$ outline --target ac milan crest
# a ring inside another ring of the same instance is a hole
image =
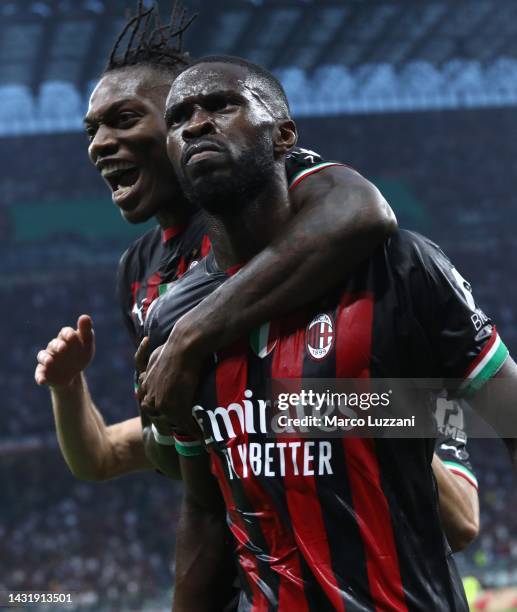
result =
[[[307,328],[306,335],[306,344],[310,357],[316,360],[320,360],[326,357],[333,348],[335,341],[335,336],[334,323],[331,317],[327,314],[320,314],[313,319]]]

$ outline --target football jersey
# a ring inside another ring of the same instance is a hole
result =
[[[153,228],[132,244],[121,257],[118,270],[117,293],[125,324],[135,345],[138,346],[143,337],[143,328],[149,307],[156,298],[168,288],[169,284],[180,278],[191,267],[207,254],[210,248],[210,243],[205,231],[202,213],[198,211],[193,213],[186,225],[171,227],[163,230],[159,227]],[[286,158],[286,171],[290,190],[309,176],[331,166],[344,165],[338,162],[324,161],[317,153],[297,146]]]
[[[220,485],[226,503],[228,523],[234,535],[242,577],[241,610],[361,610],[468,611],[459,578],[441,527],[434,477],[431,467],[435,439],[297,438],[266,433],[268,383],[270,379],[347,378],[460,378],[457,396],[475,390],[496,373],[509,354],[490,319],[476,306],[468,285],[437,246],[417,234],[400,230],[353,274],[343,280],[342,288],[296,313],[263,325],[255,334],[218,353],[201,386],[193,412],[211,454],[212,469]],[[159,299],[146,324],[153,346],[163,343],[176,320],[225,279],[210,255]],[[431,397],[427,407],[420,407],[433,421]]]
[[[447,469],[455,475],[463,478],[478,490],[478,482],[473,469],[467,447],[466,418],[469,408],[467,402],[462,399],[449,400],[443,395],[436,400],[435,416],[439,435],[434,450]]]

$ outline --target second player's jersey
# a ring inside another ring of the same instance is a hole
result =
[[[469,409],[467,402],[462,399],[449,400],[443,395],[436,400],[435,416],[438,430],[438,437],[435,447],[435,452],[448,470],[456,476],[464,479],[477,490],[478,482],[473,470],[467,446],[466,420]]]
[[[139,344],[143,337],[143,328],[149,307],[156,298],[167,289],[168,285],[179,278],[209,252],[210,243],[205,231],[202,214],[196,211],[184,226],[171,227],[163,230],[159,227],[155,227],[133,243],[122,256],[119,266],[117,287],[118,297],[124,320],[135,346]],[[297,147],[286,157],[286,172],[291,190],[309,176],[328,167],[343,164],[325,161],[315,152]]]
[[[263,326],[250,338],[219,354],[205,380],[194,411],[211,452],[213,470],[222,489],[242,571],[243,591],[240,610],[319,611],[334,610],[463,611],[468,609],[442,532],[431,462],[434,439],[300,438],[273,436],[267,430],[267,380],[291,378],[461,378],[460,394],[477,388],[502,365],[508,353],[489,319],[475,306],[469,287],[436,245],[413,233],[400,231],[347,281],[342,290],[297,313]],[[152,342],[159,345],[166,337],[174,320],[189,308],[189,284],[200,294],[203,283],[217,285],[223,278],[210,256],[177,284],[172,294],[165,294],[151,314],[148,324]],[[433,418],[429,401],[429,421]]]

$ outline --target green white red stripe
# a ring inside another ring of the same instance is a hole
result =
[[[266,322],[252,332],[250,336],[250,343],[253,350],[258,357],[264,358],[274,349],[276,342],[276,338],[271,338],[271,327],[270,322]]]
[[[171,282],[169,283],[160,284],[158,287],[158,292],[159,296],[163,295],[165,293],[169,290],[173,283]]]
[[[468,395],[476,391],[482,387],[484,383],[494,376],[503,364],[510,353],[500,338],[494,326],[491,338],[477,357],[472,363],[465,374],[464,380],[459,389],[459,393],[464,396]]]
[[[450,461],[443,461],[443,463],[448,470],[457,475],[464,478],[466,480],[477,490],[478,488],[478,482],[476,477],[471,471],[461,464]]]
[[[289,189],[293,188],[297,185],[304,179],[310,175],[318,172],[326,168],[337,166],[346,166],[345,164],[334,162],[322,162],[311,167],[303,170],[295,174],[291,180],[289,185]]]
[[[198,456],[204,452],[204,447],[202,443],[198,440],[189,436],[185,436],[178,434],[174,434],[175,447],[178,454],[185,456]]]

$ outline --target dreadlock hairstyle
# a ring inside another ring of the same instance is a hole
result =
[[[189,53],[183,51],[183,35],[197,17],[197,13],[187,18],[187,10],[176,0],[174,3],[169,24],[162,24],[157,4],[153,2],[150,7],[144,6],[144,0],[138,0],[136,16],[130,17],[115,42],[111,51],[108,62],[103,74],[116,70],[137,65],[147,65],[166,72],[176,73],[191,63]]]

